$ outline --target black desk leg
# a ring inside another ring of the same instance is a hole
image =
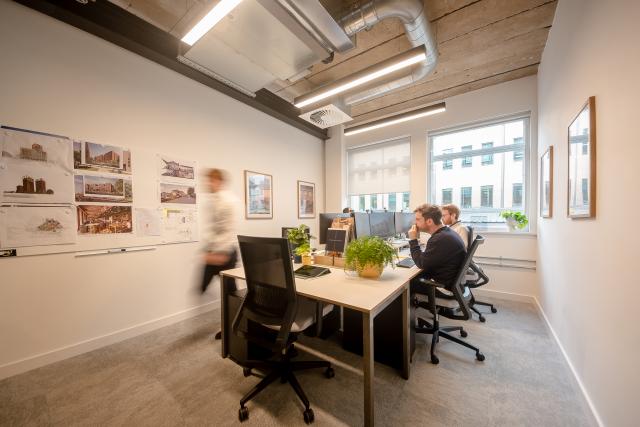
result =
[[[231,324],[227,320],[227,314],[229,310],[229,295],[237,290],[235,279],[221,274],[220,279],[220,284],[221,290],[220,294],[221,302],[221,330],[220,332],[222,341],[221,346],[221,354],[224,359],[229,355],[229,340]]]

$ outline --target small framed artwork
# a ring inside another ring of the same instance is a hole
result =
[[[540,160],[540,216],[544,218],[551,218],[553,214],[553,146],[549,146],[548,148],[542,156]]]
[[[245,215],[247,219],[273,219],[272,177],[271,175],[245,170]]]
[[[568,129],[568,190],[567,213],[570,218],[595,218],[596,204],[596,134],[595,111],[595,96],[588,99],[570,125]]]
[[[298,207],[298,218],[315,218],[315,185],[316,184],[302,181],[297,181]]]

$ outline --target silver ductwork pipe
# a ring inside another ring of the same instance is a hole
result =
[[[426,59],[412,68],[407,75],[346,97],[345,104],[353,104],[363,102],[383,95],[389,92],[415,83],[423,79],[433,71],[437,64],[437,45],[424,6],[423,0],[369,0],[340,19],[339,23],[347,34],[350,37],[361,31],[370,29],[374,25],[387,18],[397,18],[401,20],[405,28],[406,36],[413,47],[424,46],[426,53]]]

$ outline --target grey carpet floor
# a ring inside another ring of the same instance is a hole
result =
[[[220,356],[220,342],[211,338],[220,323],[218,311],[209,313],[100,349],[0,381],[0,426],[44,425],[67,426],[83,425],[169,426],[240,425],[237,414],[240,397],[260,379],[253,377],[244,378],[241,367]],[[375,394],[376,426],[414,425],[423,426],[597,426],[566,362],[534,306],[526,303],[496,300],[500,312],[487,315],[487,322],[470,321],[463,324],[469,333],[467,340],[479,346],[486,356],[485,362],[477,362],[472,351],[442,339],[438,345],[439,365],[429,363],[428,336],[419,336],[409,379],[405,381],[391,368],[376,363]],[[363,425],[361,358],[343,350],[336,339],[323,340],[301,337],[301,358],[313,359],[318,351],[337,361],[334,379],[325,379],[321,370],[301,372],[297,377],[308,395],[315,413],[315,425]],[[275,383],[248,404],[250,416],[245,426],[303,425],[302,408],[293,390],[286,384]],[[443,324],[456,324],[444,319]]]

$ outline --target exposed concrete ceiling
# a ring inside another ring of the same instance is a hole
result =
[[[422,82],[352,106],[351,115],[355,120],[346,125],[351,126],[430,104],[452,96],[537,73],[538,68],[557,5],[557,0],[425,0],[427,14],[435,31],[439,54],[439,60],[435,71]],[[400,21],[390,19],[356,35],[356,47],[344,53],[337,53],[330,64],[319,63],[313,66],[308,74],[296,82],[280,81],[268,88],[288,101],[311,90],[374,64],[410,48]],[[196,18],[206,12],[214,2],[207,0],[110,0],[114,3],[179,38]],[[321,0],[326,9],[336,18],[356,3],[352,0]]]

